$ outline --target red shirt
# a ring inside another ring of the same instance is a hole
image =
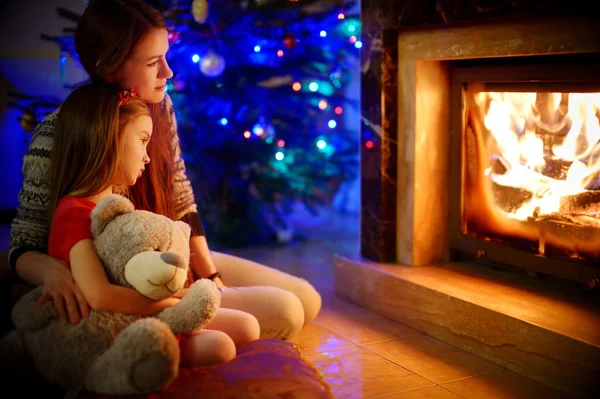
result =
[[[69,254],[72,247],[80,240],[94,237],[91,232],[91,212],[95,207],[96,203],[81,198],[68,196],[62,198],[58,203],[54,214],[52,227],[49,238],[48,249],[48,254],[53,257],[64,261],[70,264],[70,259]],[[188,337],[183,334],[175,334],[179,345]]]
[[[83,239],[93,238],[91,231],[91,211],[95,208],[96,204],[88,200],[82,198],[67,196],[59,200],[54,215],[48,243],[48,254],[53,257],[64,261],[70,263],[69,253],[72,247],[78,242]]]

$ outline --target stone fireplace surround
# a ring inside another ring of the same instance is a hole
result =
[[[337,294],[372,310],[536,380],[578,396],[593,397],[597,392],[596,376],[600,374],[600,306],[596,296],[565,290],[514,274],[467,263],[451,262],[450,211],[451,207],[449,166],[451,162],[451,136],[458,133],[452,130],[449,102],[452,93],[450,72],[453,60],[559,54],[600,53],[598,24],[592,18],[514,17],[477,22],[384,31],[381,72],[381,137],[374,149],[380,151],[382,180],[388,188],[380,197],[381,222],[379,242],[373,242],[374,235],[361,224],[362,259],[337,258],[335,265],[335,284]],[[368,220],[373,210],[364,208],[365,200],[361,217]],[[377,245],[387,247],[387,254],[371,250]],[[363,162],[371,161],[363,148]],[[385,223],[385,217],[395,216],[391,223]],[[393,241],[394,251],[388,250]]]

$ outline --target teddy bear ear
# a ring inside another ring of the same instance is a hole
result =
[[[117,216],[134,211],[134,206],[130,200],[118,194],[111,194],[100,201],[92,211],[91,214],[92,223],[91,228],[93,236],[97,236],[101,234],[109,223]]]
[[[190,226],[186,223],[181,221],[176,221],[176,223],[179,228],[184,234],[186,237],[187,238],[189,239],[191,234],[191,230]]]

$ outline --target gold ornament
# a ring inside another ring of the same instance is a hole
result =
[[[35,113],[33,111],[27,110],[29,111],[25,111],[19,119],[21,125],[24,130],[28,132],[33,132],[38,123],[37,117]]]
[[[207,20],[209,8],[207,0],[194,0],[192,4],[192,14],[194,19],[197,23],[202,24]]]

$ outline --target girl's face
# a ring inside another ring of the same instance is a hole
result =
[[[148,103],[157,103],[162,101],[164,97],[164,89],[166,85],[166,81],[171,78],[173,74],[167,63],[165,56],[169,49],[168,34],[167,29],[153,29],[137,44],[131,56],[123,65],[119,72],[109,78],[110,81],[115,81],[122,89],[134,89],[139,97]]]
[[[116,178],[114,184],[130,186],[134,185],[137,179],[142,176],[145,167],[150,161],[147,151],[147,146],[151,136],[153,124],[150,116],[142,115],[127,124],[123,132],[120,146],[121,162],[117,171]]]

